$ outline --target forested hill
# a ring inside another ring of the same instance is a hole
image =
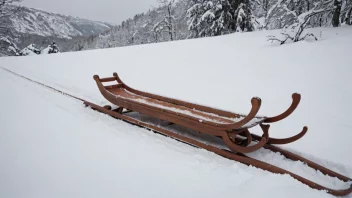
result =
[[[310,27],[329,26],[339,27],[343,24],[351,25],[352,0],[176,0],[162,0],[158,8],[151,9],[145,13],[138,14],[112,29],[97,36],[93,36],[87,39],[83,40],[71,50],[79,50],[103,48],[142,44],[202,37],[222,35],[237,32],[257,31],[264,29],[282,29],[285,31],[284,35],[289,35],[291,40],[301,40],[304,36],[300,31]],[[299,34],[297,38],[297,31]]]
[[[11,28],[13,28],[16,32],[20,33],[36,35],[43,36],[56,36],[60,38],[71,38],[77,36],[87,36],[101,33],[111,28],[113,26],[107,23],[94,21],[89,20],[71,16],[67,16],[59,14],[52,13],[31,8],[23,7],[17,12],[9,19],[12,25]]]

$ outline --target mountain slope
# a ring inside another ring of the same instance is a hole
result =
[[[106,23],[94,21],[83,19],[77,17],[67,16],[47,12],[27,7],[23,7],[22,9],[9,19],[12,23],[12,29],[19,33],[35,35],[44,36],[55,36],[59,38],[65,38],[69,39],[73,37],[80,36],[88,36],[98,34],[110,29],[113,25]]]
[[[93,35],[97,35],[114,27],[112,24],[84,19],[76,17],[57,14],[26,7],[20,7],[12,5],[7,5],[7,9],[15,11],[12,16],[2,17],[0,19],[1,28],[0,29],[0,37],[10,41],[20,49],[26,47],[31,44],[35,44],[40,48],[45,48],[55,40],[62,52],[68,51],[80,40]],[[0,42],[0,56],[11,56],[15,54],[8,50],[8,43]]]

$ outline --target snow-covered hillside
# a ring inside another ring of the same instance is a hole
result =
[[[280,113],[291,103],[291,93],[296,92],[302,93],[302,102],[294,114],[284,121],[271,126],[270,137],[287,137],[297,133],[306,124],[310,129],[303,139],[283,147],[352,178],[351,138],[352,106],[350,102],[352,95],[351,65],[352,27],[336,28],[320,28],[312,30],[320,40],[316,42],[307,41],[280,46],[266,42],[266,35],[279,34],[279,31],[265,31],[183,41],[81,52],[25,57],[8,57],[0,59],[0,66],[74,95],[102,105],[107,103],[98,90],[92,76],[97,73],[102,77],[110,76],[116,71],[124,81],[133,87],[146,91],[245,114],[250,108],[250,99],[254,96],[262,97],[262,107],[259,114],[271,116]],[[0,128],[0,197],[190,197],[324,197],[333,197],[323,192],[312,189],[286,175],[277,175],[225,159],[209,152],[191,147],[171,139],[108,117],[86,108],[79,102],[13,75],[0,68],[1,103]],[[303,164],[288,161],[275,154],[267,154],[263,148],[252,156],[278,165],[323,184],[335,188],[346,188],[346,184],[312,170],[307,170]]]
[[[87,20],[76,17],[60,15],[60,14],[51,13],[31,8],[24,7],[13,16],[9,18],[11,20],[13,29],[17,32],[27,34],[42,36],[55,36],[59,38],[67,38],[69,39],[76,36],[84,36],[95,35],[103,32],[113,27],[110,24],[101,22]]]
[[[114,26],[112,24],[84,19],[76,17],[52,13],[31,8],[25,7],[20,7],[13,5],[5,5],[5,7],[12,15],[8,14],[0,18],[1,29],[0,34],[0,38],[6,39],[9,42],[2,42],[0,39],[0,56],[14,56],[16,53],[13,49],[18,48],[17,53],[22,49],[33,44],[37,45],[39,49],[45,49],[50,43],[51,45],[54,40],[61,50],[61,52],[70,51],[82,39],[93,35],[97,35],[108,30]]]

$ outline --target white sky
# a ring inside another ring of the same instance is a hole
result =
[[[124,20],[134,16],[136,14],[148,11],[151,6],[157,6],[157,0],[23,0],[22,5],[46,11],[69,15],[76,16],[83,18],[100,21],[113,23],[118,24]]]

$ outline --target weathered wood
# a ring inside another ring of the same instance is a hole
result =
[[[269,138],[269,127],[262,127],[267,125],[262,125],[263,122],[270,123],[279,121],[289,116],[297,107],[300,101],[300,94],[292,94],[293,101],[290,107],[283,113],[277,116],[269,118],[256,116],[261,106],[261,99],[256,97],[252,98],[251,102],[252,106],[251,110],[248,115],[243,115],[216,109],[179,100],[169,98],[137,90],[130,87],[123,82],[115,72],[113,77],[100,79],[98,75],[93,76],[100,91],[105,98],[112,103],[122,108],[150,116],[172,123],[177,124],[207,134],[221,137],[229,148],[234,152],[246,153],[255,151],[261,148],[270,140],[271,143],[283,143],[295,140],[296,136],[285,140],[280,140]],[[252,137],[260,142],[255,145],[250,145],[252,138],[249,132],[245,133],[247,140],[241,143],[231,140],[240,134],[234,131],[244,131],[259,124],[262,128],[264,133],[262,137],[256,136]],[[118,84],[105,86],[101,83],[106,81],[116,80]],[[302,137],[306,131],[297,135],[297,137]],[[118,113],[122,113],[119,108]],[[236,123],[234,120],[238,120]]]
[[[103,78],[99,80],[102,82],[109,82],[114,81],[117,79],[114,77],[109,77],[107,78]]]

